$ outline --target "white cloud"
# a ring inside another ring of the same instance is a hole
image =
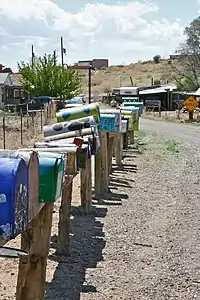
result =
[[[171,23],[165,19],[153,19],[153,16],[159,17],[159,9],[157,5],[149,2],[141,2],[134,1],[124,4],[107,5],[102,3],[92,4],[88,4],[81,10],[77,13],[71,13],[62,9],[56,4],[49,0],[14,0],[16,1],[0,0],[0,44],[5,46],[10,49],[11,56],[5,55],[10,53],[0,46],[0,51],[1,57],[5,58],[5,63],[13,65],[16,61],[28,59],[31,43],[35,44],[35,50],[37,54],[41,55],[46,52],[52,52],[56,47],[59,51],[59,43],[60,35],[63,35],[68,55],[66,60],[73,62],[82,59],[87,59],[95,57],[108,57],[112,63],[121,63],[123,60],[128,62],[143,59],[149,59],[157,53],[164,55],[171,52],[171,49],[177,47],[182,38],[183,29],[178,19]]]

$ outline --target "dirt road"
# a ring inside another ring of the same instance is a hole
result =
[[[96,258],[97,266],[93,263],[87,266],[84,284],[80,291],[80,299],[85,300],[98,299],[155,300],[174,299],[185,300],[200,299],[200,171],[200,163],[199,156],[200,140],[199,127],[185,125],[146,120],[142,120],[142,129],[151,132],[147,134],[140,134],[139,149],[142,154],[136,157],[132,154],[124,159],[125,167],[121,170],[115,168],[111,180],[112,191],[119,196],[121,200],[106,201],[97,206],[96,210],[101,212],[102,216],[96,217],[96,222],[100,222],[102,229],[97,231],[93,230],[95,245],[87,250],[95,252],[89,257]],[[78,292],[73,299],[79,299]],[[102,247],[102,258],[99,252]]]

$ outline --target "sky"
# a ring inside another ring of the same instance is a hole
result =
[[[95,58],[109,58],[109,65],[122,64],[128,64],[142,60],[147,60],[152,59],[154,55],[159,54],[163,57],[167,57],[174,52],[178,46],[184,39],[183,31],[185,27],[195,18],[199,16],[200,12],[200,0],[154,0],[150,1],[136,0],[123,0],[119,1],[111,0],[40,0],[0,0],[0,63],[17,71],[17,62],[23,61],[28,62],[31,55],[31,44],[34,44],[34,51],[37,56],[41,56],[47,53],[52,53],[55,49],[60,60],[60,37],[63,36],[64,43],[67,53],[64,58],[66,64],[72,64],[80,60],[89,60]]]

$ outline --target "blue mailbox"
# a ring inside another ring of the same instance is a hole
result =
[[[116,127],[115,120],[116,122],[115,114],[100,114],[100,130],[103,131],[116,131]]]
[[[1,156],[0,161],[0,238],[6,240],[14,238],[28,227],[28,168],[25,161],[21,158],[2,158]]]

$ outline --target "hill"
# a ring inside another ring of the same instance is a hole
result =
[[[152,61],[143,62],[139,62],[134,64],[127,65],[113,66],[100,70],[96,71],[92,74],[92,95],[95,96],[111,91],[112,88],[120,86],[120,80],[121,82],[121,86],[131,86],[130,75],[132,78],[134,86],[140,86],[151,85],[152,77],[154,80],[160,80],[163,84],[167,82],[170,83],[175,83],[174,76],[176,75],[173,69],[172,64],[178,66],[178,62],[176,60],[172,61],[166,60],[161,60],[160,63],[155,63]],[[83,92],[87,94],[88,92],[88,75],[83,76]]]

